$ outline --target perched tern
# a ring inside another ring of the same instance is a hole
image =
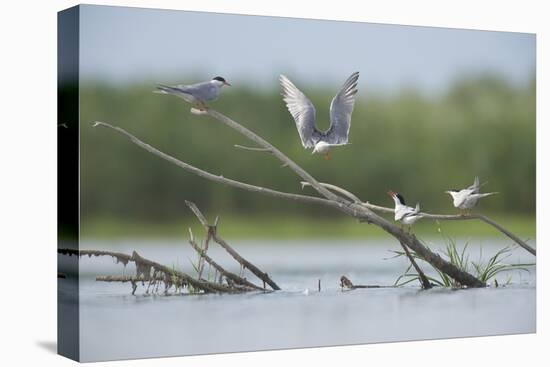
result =
[[[477,205],[479,199],[493,195],[498,193],[497,192],[483,193],[479,192],[481,186],[479,182],[479,178],[475,176],[474,184],[464,189],[460,190],[452,189],[444,192],[451,195],[453,199],[453,205],[457,208],[468,211]]]
[[[395,221],[399,221],[404,224],[409,226],[409,230],[412,225],[417,221],[423,217],[420,213],[420,206],[418,202],[415,208],[406,205],[404,197],[400,194],[389,190],[388,195],[394,200],[395,206],[394,212],[395,212],[394,217]]]
[[[174,86],[158,85],[157,88],[157,93],[174,95],[182,98],[196,107],[201,111],[207,110],[206,102],[215,100],[219,95],[223,86],[232,86],[223,77],[217,76],[211,80],[190,85],[178,85]]]
[[[305,149],[313,148],[312,154],[323,154],[326,160],[330,160],[330,149],[336,146],[347,145],[351,121],[351,116],[353,111],[357,89],[357,85],[359,73],[355,71],[346,81],[337,95],[333,98],[330,108],[330,126],[328,130],[324,131],[318,130],[315,125],[316,115],[315,108],[309,99],[284,75],[280,75],[280,81],[283,99],[290,113],[294,119],[302,143]]]

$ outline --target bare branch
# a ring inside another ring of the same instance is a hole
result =
[[[489,218],[483,215],[477,214],[475,214],[471,217],[475,217],[484,222],[492,226],[510,238],[514,241],[520,246],[529,252],[533,255],[536,256],[536,250],[520,239],[515,235],[498,224]]]
[[[199,176],[213,181],[218,182],[241,189],[249,191],[261,193],[276,197],[288,199],[337,207],[343,206],[343,204],[322,198],[311,196],[282,192],[270,189],[245,183],[227,178],[204,171],[182,161],[161,151],[142,141],[122,128],[103,122],[95,122],[93,126],[105,127],[114,130],[130,139],[135,144],[145,150],[161,158],[186,170]]]
[[[436,220],[443,220],[447,221],[456,220],[473,220],[475,219],[480,220],[490,225],[511,239],[531,254],[536,256],[536,250],[530,246],[524,241],[488,217],[480,214],[472,214],[468,215],[460,214],[453,215],[439,214],[433,214],[423,212],[419,213],[424,219]],[[361,200],[356,196],[350,192],[344,189],[334,185],[326,183],[319,183],[323,186],[330,190],[335,191],[344,195],[355,202],[359,202],[364,206],[374,211],[384,213],[394,213],[394,209],[386,207],[375,205],[368,202],[361,203]],[[310,186],[310,184],[306,182],[301,182],[302,188],[306,186]]]
[[[362,205],[374,211],[384,213],[389,213],[393,214],[395,212],[393,208],[390,208],[376,205],[371,203],[367,201],[367,202],[362,203]]]
[[[414,258],[411,254],[408,248],[404,244],[400,242],[401,245],[404,250],[406,255],[413,266],[417,272],[418,276],[419,274],[419,279],[423,289],[431,289],[432,285],[424,273],[418,265]]]

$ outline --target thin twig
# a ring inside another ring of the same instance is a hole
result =
[[[325,187],[330,190],[335,191],[341,194],[342,194],[356,203],[362,203],[362,201],[356,196],[350,192],[346,190],[335,185],[330,184],[326,183],[319,183],[324,187]],[[302,189],[307,186],[311,186],[311,184],[307,182],[303,181],[301,182],[302,188]]]
[[[237,148],[250,151],[268,152],[270,152],[270,149],[266,148],[249,147],[235,144],[234,147]]]

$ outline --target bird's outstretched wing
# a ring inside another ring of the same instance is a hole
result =
[[[294,119],[304,148],[313,148],[320,139],[322,134],[315,128],[315,108],[309,99],[284,75],[280,75],[280,82],[283,99],[286,104],[287,108]]]
[[[329,129],[326,134],[326,141],[332,144],[343,144],[348,142],[348,138],[351,122],[351,116],[353,111],[355,100],[355,96],[357,92],[357,84],[359,76],[359,72],[355,72],[348,78],[336,96],[332,100],[330,108],[330,116],[331,124]]]

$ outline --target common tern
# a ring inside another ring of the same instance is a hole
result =
[[[312,154],[323,154],[326,160],[330,159],[330,149],[336,146],[347,145],[351,121],[351,116],[353,111],[357,89],[357,85],[359,73],[355,71],[346,81],[339,92],[332,100],[330,108],[330,126],[328,130],[324,131],[318,130],[315,125],[316,119],[316,113],[315,108],[309,99],[284,75],[280,75],[280,81],[283,99],[286,104],[287,108],[295,121],[296,125],[302,144],[306,149],[313,148]]]
[[[399,221],[404,224],[409,226],[409,230],[412,225],[417,221],[423,217],[420,213],[420,206],[418,202],[415,208],[406,205],[404,197],[400,194],[389,190],[388,195],[394,200],[395,206],[394,213],[395,213],[394,217],[395,221]]]
[[[157,93],[174,95],[179,97],[190,103],[201,111],[207,110],[206,102],[215,100],[219,95],[223,86],[232,86],[223,77],[217,76],[212,79],[212,80],[189,85],[178,85],[174,86],[158,85],[157,88]]]
[[[477,205],[479,199],[493,195],[498,193],[497,192],[483,193],[479,192],[481,186],[478,177],[476,176],[473,184],[465,189],[459,190],[454,189],[445,191],[447,193],[451,195],[453,199],[453,205],[457,208],[468,211]]]

